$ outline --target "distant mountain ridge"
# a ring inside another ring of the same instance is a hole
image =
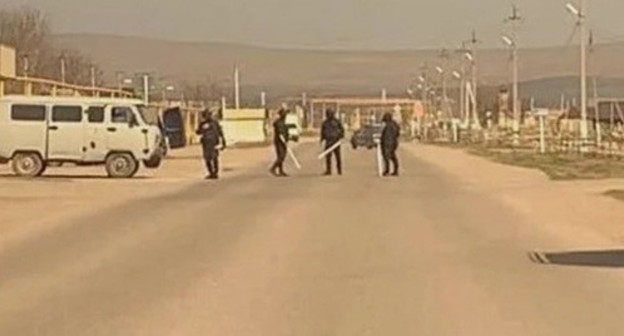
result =
[[[295,95],[305,91],[311,94],[378,94],[384,87],[392,94],[403,94],[425,63],[431,68],[444,63],[438,56],[440,50],[357,51],[299,50],[279,49],[223,43],[178,42],[148,38],[101,35],[69,34],[54,36],[55,43],[63,47],[78,49],[90,56],[100,64],[112,83],[117,72],[149,72],[156,73],[173,81],[195,81],[209,77],[225,86],[231,85],[232,69],[236,63],[241,70],[244,94],[250,95],[262,90],[274,95]],[[564,78],[578,75],[578,48],[571,46],[520,50],[521,80],[533,82],[549,78]],[[624,43],[596,45],[590,56],[590,73],[599,77],[624,78]],[[485,85],[498,86],[508,82],[510,73],[509,52],[503,49],[479,50],[479,78]],[[460,54],[451,59],[449,69],[458,70]],[[554,85],[558,81],[550,81]]]

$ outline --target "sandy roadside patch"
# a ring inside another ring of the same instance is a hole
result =
[[[565,239],[574,249],[591,248],[597,245],[604,246],[616,246],[624,242],[624,203],[604,196],[603,193],[612,189],[624,189],[624,180],[578,181],[553,182],[541,171],[498,164],[483,158],[470,155],[461,150],[440,147],[408,144],[404,148],[425,161],[436,166],[455,177],[466,187],[492,195],[528,218],[538,228]]]

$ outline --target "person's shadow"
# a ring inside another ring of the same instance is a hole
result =
[[[5,174],[0,174],[0,179],[12,180],[17,181],[23,180],[24,181],[45,181],[68,180],[109,180],[113,181],[122,180],[144,180],[153,179],[153,177],[143,176],[136,176],[131,178],[125,179],[117,179],[111,178],[104,174],[102,175],[94,175],[78,174],[74,175],[68,174],[44,175],[38,177],[34,177],[30,178],[17,176],[18,175],[7,173]]]

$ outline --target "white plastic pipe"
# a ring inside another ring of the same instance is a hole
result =
[[[343,144],[343,140],[341,140],[323,152],[318,156],[319,161],[320,160],[324,158],[335,150]]]
[[[300,163],[295,155],[293,150],[288,146],[288,144],[283,136],[280,136],[280,139],[287,149],[287,152],[293,163],[298,170],[302,169],[302,167]]]
[[[379,177],[383,177],[383,157],[381,147],[381,143],[378,143],[377,146],[377,159],[378,173]]]

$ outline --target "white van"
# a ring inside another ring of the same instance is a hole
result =
[[[0,97],[0,163],[12,163],[13,171],[20,176],[30,177],[41,176],[49,164],[73,163],[79,165],[104,164],[109,177],[118,178],[129,178],[136,174],[142,161],[147,168],[158,168],[162,159],[161,141],[162,137],[159,127],[147,124],[143,116],[143,102],[139,100],[115,98],[27,96],[9,96]]]
[[[287,127],[288,127],[289,139],[293,141],[298,142],[301,136],[302,128],[300,119],[298,115],[294,113],[290,113],[288,114],[287,114],[285,122]]]

